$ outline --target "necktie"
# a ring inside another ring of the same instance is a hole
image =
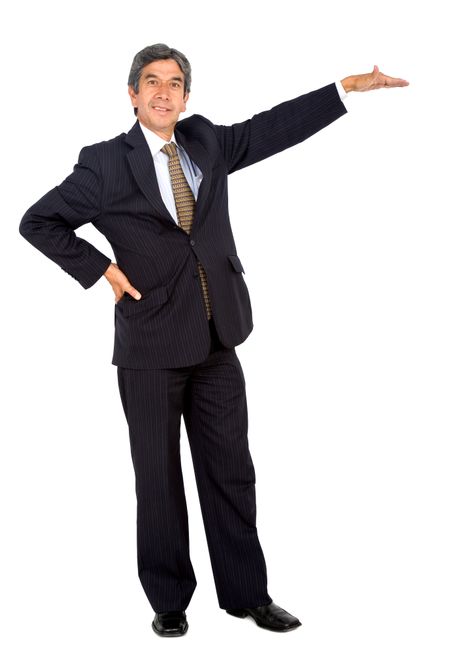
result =
[[[190,234],[194,216],[195,206],[195,198],[183,172],[179,159],[175,143],[171,142],[166,145],[160,150],[169,157],[168,165],[175,202],[179,226],[188,234]],[[211,307],[208,289],[206,273],[202,265],[197,261],[199,273],[208,320],[211,318]]]

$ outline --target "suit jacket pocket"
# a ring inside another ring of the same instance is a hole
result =
[[[135,299],[126,293],[124,295],[116,304],[122,311],[124,316],[128,317],[150,309],[155,308],[165,303],[169,297],[168,289],[165,285],[153,289],[144,294],[140,300]]]
[[[236,272],[241,272],[245,273],[244,269],[240,260],[238,256],[236,255],[228,255],[228,259],[229,259],[233,267]]]

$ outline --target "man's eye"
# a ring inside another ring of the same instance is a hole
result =
[[[157,84],[157,81],[154,79],[149,79],[148,81],[149,85],[154,86],[158,85]]]
[[[178,81],[172,81],[171,83],[171,87],[174,89],[178,89],[182,86],[181,85]]]

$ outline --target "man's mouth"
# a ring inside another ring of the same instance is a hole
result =
[[[168,112],[169,110],[168,108],[159,106],[153,106],[153,109],[164,113],[164,112]]]

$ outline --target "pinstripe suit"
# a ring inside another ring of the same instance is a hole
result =
[[[347,112],[333,83],[317,90],[278,105],[246,121],[229,126],[216,125],[198,114],[176,123],[175,137],[203,173],[191,234],[187,235],[172,219],[161,198],[151,155],[138,121],[127,134],[82,149],[73,173],[26,211],[20,225],[20,234],[87,288],[97,282],[112,261],[74,231],[90,221],[111,243],[119,267],[143,296],[139,301],[126,294],[115,304],[115,333],[112,363],[118,367],[119,388],[130,431],[131,450],[136,477],[139,577],[155,612],[186,609],[196,585],[195,576],[189,558],[187,516],[179,457],[179,425],[183,414],[190,445],[220,607],[225,609],[269,603],[265,563],[256,532],[255,476],[247,439],[247,414],[244,376],[234,348],[245,340],[253,328],[251,304],[228,215],[227,175],[301,142]],[[197,267],[198,260],[206,270],[214,323],[208,325]]]

